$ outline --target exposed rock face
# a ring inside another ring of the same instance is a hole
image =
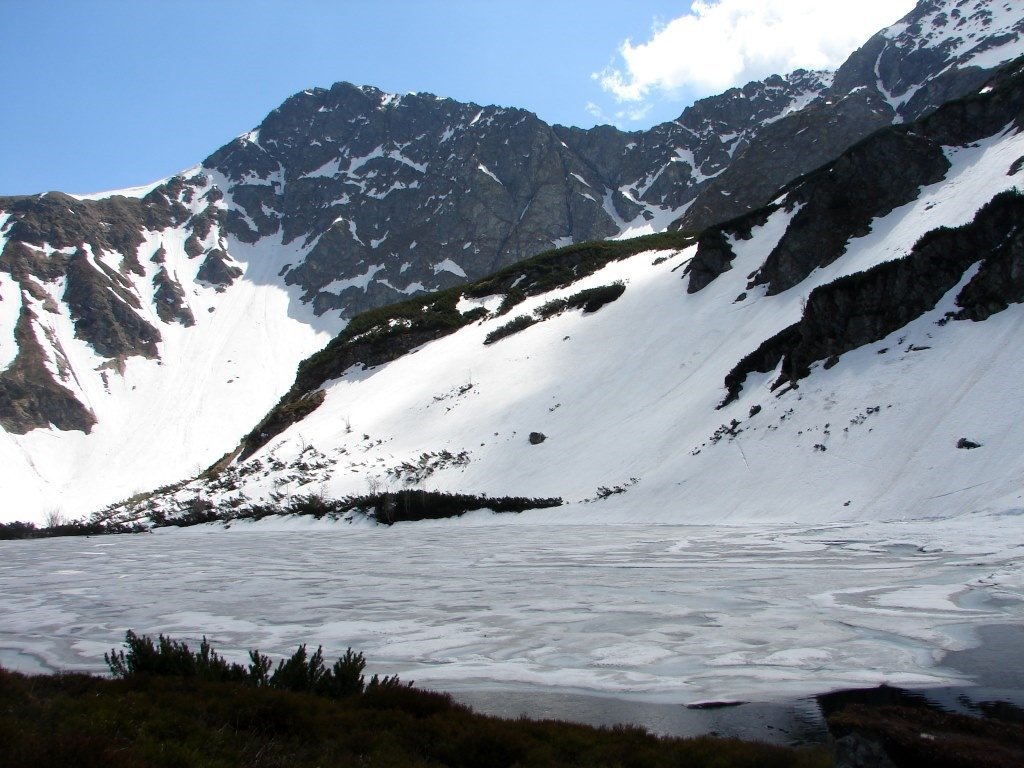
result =
[[[462,104],[428,95],[393,96],[374,89],[340,83],[329,89],[308,90],[289,99],[254,131],[214,153],[204,164],[223,176],[237,214],[228,216],[227,231],[248,242],[277,232],[285,244],[299,241],[311,250],[284,274],[285,282],[299,285],[318,312],[341,308],[348,315],[429,288],[444,288],[551,247],[554,242],[606,237],[618,231],[614,218],[604,209],[604,189],[599,178],[575,158],[548,126],[526,111]]]
[[[884,263],[866,272],[848,276],[810,293],[802,322],[800,344],[790,350],[785,368],[794,378],[804,374],[812,362],[825,359],[882,338],[934,307],[942,296],[954,288],[970,266],[979,262],[987,278],[975,277],[957,297],[957,305],[962,307],[980,292],[967,290],[973,285],[984,284],[987,297],[998,296],[1003,308],[1012,302],[1020,301],[1022,286],[1020,275],[1024,262],[1024,195],[1005,192],[980,211],[972,223],[960,228],[936,230],[921,240],[908,258]],[[992,307],[987,298],[978,307],[970,303],[957,317],[984,316]]]
[[[922,186],[940,181],[950,165],[939,145],[922,136],[894,129],[886,129],[843,154],[822,173],[815,175],[799,186],[787,199],[787,206],[800,206],[787,231],[751,282],[751,286],[765,284],[769,295],[780,293],[800,283],[816,268],[826,266],[841,256],[850,238],[867,235],[873,218],[886,215],[898,206],[917,198]]]
[[[72,257],[68,266],[63,300],[71,310],[75,323],[75,337],[88,341],[100,356],[111,358],[134,355],[154,358],[157,354],[156,344],[160,341],[159,331],[140,317],[135,310],[141,309],[141,303],[131,290],[128,282],[100,262],[100,270],[95,268],[84,250],[79,249]]]
[[[894,114],[879,98],[858,90],[843,97],[827,98],[824,94],[803,109],[767,126],[747,148],[717,177],[706,184],[683,216],[673,226],[685,229],[699,229],[737,216],[768,203],[773,193],[788,182],[824,163],[860,139],[893,122]]]
[[[786,114],[799,110],[829,87],[832,73],[798,70],[785,77],[775,75],[697,102],[685,110],[678,120],[658,125],[648,131],[624,134],[606,125],[587,130],[557,126],[558,135],[604,178],[610,188],[619,190],[627,200],[669,209],[677,209],[691,202],[700,191],[729,167],[734,157],[743,152],[757,136]],[[628,220],[633,208],[619,209],[619,215]]]
[[[139,250],[153,232],[185,231],[196,255],[223,253],[203,242],[220,240],[213,230],[218,212],[196,194],[209,185],[203,177],[172,178],[141,198],[114,196],[97,200],[80,200],[58,192],[32,197],[0,198],[0,210],[8,219],[0,234],[0,280],[9,279],[16,290],[4,295],[20,302],[15,338],[19,353],[3,375],[3,392],[0,398],[0,426],[17,433],[48,426],[89,432],[96,417],[82,402],[81,377],[106,377],[130,357],[157,358],[162,335],[155,321],[191,326],[195,323],[182,284],[166,267],[167,251],[162,245],[146,258]],[[75,369],[65,351],[60,329],[66,321],[73,329],[73,338],[86,343],[97,359],[93,370]],[[210,277],[225,279],[215,271]]]
[[[221,290],[228,286],[242,274],[242,270],[230,263],[230,255],[219,249],[212,249],[207,253],[206,257],[197,273],[196,280],[217,286]]]
[[[939,228],[922,237],[908,256],[841,278],[810,292],[800,321],[771,337],[738,363],[726,377],[726,404],[736,398],[748,373],[773,371],[782,362],[782,375],[776,385],[806,377],[813,362],[832,360],[846,352],[882,338],[930,310],[961,281],[974,264],[979,268],[955,298],[959,310],[948,317],[957,320],[983,320],[1024,298],[1024,194],[1012,191],[999,194],[978,212],[973,221],[959,228]],[[966,146],[1007,126],[1024,126],[1024,67],[1017,66],[995,79],[985,92],[949,104],[914,125],[881,131],[792,187],[784,199],[764,212],[800,206],[784,235],[759,270],[751,276],[750,286],[765,285],[769,296],[795,286],[817,268],[827,266],[840,256],[849,239],[868,234],[870,221],[917,197],[921,186],[942,180],[948,167],[943,146]],[[732,266],[729,237],[742,238],[758,217],[753,214],[704,233],[690,269],[688,292],[696,292]]]
[[[186,327],[192,327],[195,323],[195,319],[191,310],[187,305],[183,288],[177,280],[169,274],[166,268],[161,267],[157,274],[153,279],[155,306],[160,319],[166,323],[177,322]]]
[[[15,330],[15,337],[19,346],[18,354],[10,366],[0,373],[0,424],[6,431],[16,434],[24,434],[33,429],[53,426],[61,430],[77,430],[88,433],[96,422],[94,414],[80,402],[69,389],[59,383],[47,365],[47,357],[33,330],[33,316],[30,310],[23,306]],[[57,378],[68,379],[69,373],[65,358],[59,358]]]
[[[748,373],[773,371],[782,361],[780,383],[793,383],[809,374],[812,363],[833,359],[849,351],[881,339],[935,307],[939,300],[959,283],[969,268],[979,263],[978,271],[958,294],[955,302],[960,309],[949,317],[959,320],[982,320],[1014,303],[1024,301],[1024,195],[1012,191],[999,195],[983,208],[970,224],[954,229],[938,229],[923,237],[907,258],[886,262],[864,272],[849,275],[811,291],[801,320],[768,340],[739,363],[726,377],[727,403],[736,398]]]
[[[774,204],[716,226],[708,227],[699,235],[697,252],[686,268],[683,274],[688,278],[687,293],[696,293],[711,283],[714,279],[732,268],[732,262],[736,255],[729,240],[749,240],[754,227],[763,225],[771,214],[780,208],[779,204]]]
[[[729,241],[749,239],[751,229],[764,223],[769,215],[783,207],[796,212],[784,234],[762,266],[752,274],[748,288],[765,284],[768,295],[780,293],[800,283],[816,268],[827,266],[840,256],[849,240],[869,233],[871,221],[916,198],[924,186],[942,181],[950,165],[943,147],[966,146],[1011,125],[1024,126],[1024,95],[1020,86],[1021,72],[1012,68],[992,82],[997,89],[950,102],[938,112],[911,125],[887,128],[854,146],[827,165],[792,184],[773,204],[725,223],[707,228],[701,235],[697,254],[688,267],[688,293],[699,291],[729,268],[735,255]]]
[[[338,308],[349,314],[423,290],[444,288],[482,276],[555,245],[614,236],[626,224],[666,215],[688,203],[702,183],[727,167],[737,149],[745,146],[761,127],[825,89],[831,75],[800,71],[785,78],[777,76],[696,103],[676,121],[633,135],[605,126],[589,130],[549,126],[527,111],[463,104],[423,94],[396,96],[346,84],[303,92],[288,100],[253,131],[211,155],[204,164],[223,180],[232,203],[227,216],[227,231],[246,243],[270,236],[312,247],[284,276],[287,283],[300,285],[318,313]]]

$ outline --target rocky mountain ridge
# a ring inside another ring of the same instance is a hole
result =
[[[57,504],[109,464],[120,465],[126,434],[146,468],[73,505],[76,512],[176,478],[219,457],[290,387],[292,366],[322,346],[357,312],[481,278],[553,246],[676,227],[687,232],[746,213],[769,202],[778,188],[829,160],[878,128],[919,117],[947,98],[979,89],[993,67],[1019,51],[1024,14],[1010,5],[964,0],[926,1],[899,24],[876,35],[836,73],[798,72],[747,85],[693,104],[675,121],[631,134],[606,126],[586,130],[549,125],[523,110],[463,104],[425,94],[395,95],[342,83],[293,95],[253,130],[219,149],[194,170],[126,195],[0,197],[0,326],[10,329],[0,340],[0,454],[17,475],[18,495],[37,505]],[[155,428],[174,414],[186,425],[198,418],[204,427]],[[213,423],[218,438],[190,437]],[[698,263],[715,270],[708,245]],[[188,372],[198,364],[208,373],[198,378]]]
[[[1008,0],[923,0],[899,22],[877,33],[839,67],[828,86],[803,108],[770,121],[745,150],[718,177],[703,186],[674,227],[701,228],[765,205],[779,187],[827,162],[858,141],[888,125],[916,120],[948,101],[976,90],[992,75],[992,69],[1019,55],[1024,23],[1021,9]]]

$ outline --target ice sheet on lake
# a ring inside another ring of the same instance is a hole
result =
[[[397,674],[425,686],[449,689],[497,688],[572,691],[682,703],[712,699],[769,700],[835,688],[883,683],[920,686],[962,681],[940,665],[944,652],[970,646],[982,625],[1017,622],[1022,618],[1020,551],[979,520],[834,525],[818,527],[580,526],[532,524],[525,515],[490,518],[477,524],[414,524],[385,529],[329,528],[291,532],[254,527],[87,539],[0,542],[0,663],[12,669],[103,669],[102,652],[120,643],[125,629],[197,641],[205,634],[225,655],[242,660],[248,648],[284,655],[301,643],[322,644],[328,658],[352,646],[366,653],[372,671]]]

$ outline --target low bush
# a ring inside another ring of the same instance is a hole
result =
[[[317,520],[329,515],[338,515],[351,508],[344,501],[331,499],[319,494],[297,495],[291,499],[288,504],[282,511],[285,514],[314,516]]]
[[[128,630],[124,642],[127,650],[112,649],[104,658],[114,679],[132,679],[146,677],[192,678],[214,682],[229,682],[319,695],[337,699],[361,693],[368,688],[392,688],[402,685],[396,676],[380,678],[375,674],[367,684],[363,674],[366,664],[362,653],[356,653],[350,648],[329,668],[324,665],[322,646],[310,655],[303,643],[288,660],[282,659],[271,674],[272,661],[257,650],[249,651],[250,663],[246,666],[226,660],[215,652],[204,636],[199,651],[192,651],[186,643],[174,640],[161,634],[155,643],[150,637]]]
[[[228,662],[214,652],[204,636],[198,652],[193,652],[186,644],[161,635],[156,643],[148,636],[140,636],[128,629],[124,643],[128,651],[113,650],[103,656],[114,678],[125,679],[140,676],[156,676],[189,678],[196,677],[207,680],[224,681],[249,681],[253,679],[252,670],[235,663]]]
[[[552,299],[534,310],[534,316],[520,315],[492,331],[485,337],[484,344],[488,345],[525,329],[541,321],[550,319],[570,309],[582,309],[584,313],[592,313],[621,296],[625,290],[625,284],[618,281],[611,284],[582,290],[568,297]]]
[[[321,494],[296,495],[285,501],[283,496],[275,503],[244,504],[238,499],[229,499],[219,504],[197,496],[182,503],[174,511],[158,510],[149,512],[153,527],[185,527],[214,522],[228,524],[238,521],[258,521],[269,516],[284,515],[337,519],[352,513],[365,513],[380,523],[389,525],[395,522],[456,517],[469,511],[486,508],[499,512],[517,512],[560,505],[562,498],[496,497],[408,489],[395,492],[383,492],[333,499]],[[442,451],[436,454],[423,454],[431,461],[425,466],[408,464],[400,465],[392,470],[396,478],[427,476],[436,467],[460,465],[465,455]],[[150,530],[139,523],[130,527],[124,526],[104,532],[132,532]],[[33,530],[30,524],[18,524]],[[406,475],[414,470],[420,474]]]
[[[567,299],[568,306],[581,308],[586,313],[595,312],[605,305],[618,299],[625,292],[625,285],[618,281],[611,284],[582,290]]]
[[[519,332],[539,322],[536,318],[526,315],[519,315],[503,325],[488,333],[483,344],[488,345]]]
[[[535,314],[542,320],[547,320],[560,314],[569,308],[569,300],[565,298],[557,298],[549,301],[534,310]]]
[[[126,523],[87,521],[73,521],[41,528],[30,522],[15,521],[7,524],[0,523],[0,540],[32,539],[69,536],[86,536],[131,533],[137,533],[147,531],[147,527],[139,523]]]
[[[388,525],[398,522],[457,517],[470,511],[486,508],[499,513],[511,513],[534,509],[554,507],[563,504],[562,498],[491,497],[420,490],[405,490],[358,497],[347,500],[353,507],[367,510],[378,522]]]

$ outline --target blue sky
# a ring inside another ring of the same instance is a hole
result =
[[[88,192],[143,184],[194,165],[231,138],[250,129],[291,93],[344,80],[397,92],[426,91],[460,100],[528,108],[548,122],[585,126],[608,121],[633,130],[675,118],[693,99],[758,74],[753,66],[726,73],[722,67],[696,67],[724,73],[716,82],[686,75],[664,76],[664,68],[691,46],[666,37],[660,51],[654,44],[671,20],[691,14],[690,0],[647,0],[641,4],[611,0],[521,0],[512,4],[481,0],[293,0],[278,2],[267,0],[0,0],[3,23],[3,118],[0,122],[0,195],[50,191]],[[708,6],[734,6],[737,14],[749,13],[751,0],[709,0],[695,9],[709,18]],[[760,7],[811,0],[761,0]]]

